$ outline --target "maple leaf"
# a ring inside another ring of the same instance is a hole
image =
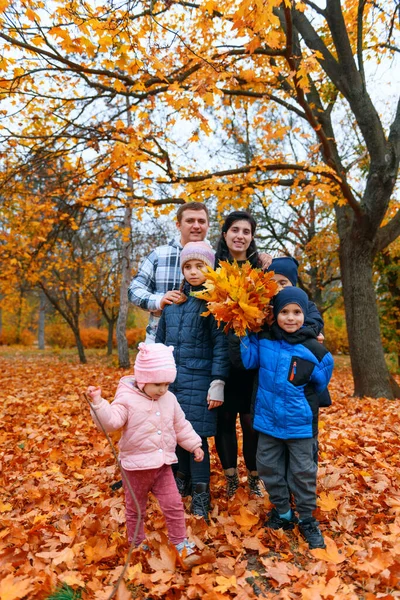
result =
[[[227,578],[223,576],[217,576],[215,580],[218,585],[215,588],[214,587],[215,591],[219,592],[224,593],[231,590],[232,588],[236,588],[237,584],[237,580],[235,575],[234,577],[234,575],[229,578]]]
[[[335,564],[339,564],[345,560],[346,560],[346,556],[344,554],[340,554],[337,547],[335,541],[328,537],[325,537],[326,548],[324,549],[321,548],[309,550],[315,557]]]
[[[160,557],[152,556],[148,558],[148,562],[151,568],[157,571],[162,570],[175,571],[177,558],[177,553],[175,549],[165,544],[160,544]]]
[[[32,589],[31,580],[21,577],[16,577],[15,578],[13,574],[9,574],[0,581],[0,600],[16,600],[22,598],[28,594]]]
[[[236,261],[230,263],[223,260],[215,271],[208,266],[203,290],[191,294],[206,301],[207,311],[203,315],[213,314],[219,325],[224,322],[224,331],[228,332],[232,328],[239,337],[246,335],[247,330],[259,332],[269,313],[270,300],[279,290],[279,285],[273,280],[274,272],[265,273],[260,269],[252,268],[249,261],[240,266]]]
[[[233,517],[236,523],[242,527],[246,528],[250,528],[254,525],[259,522],[259,517],[251,512],[243,506],[240,506],[240,515],[234,515]]]
[[[62,573],[59,576],[60,581],[61,581],[69,586],[74,586],[85,587],[86,584],[81,574],[77,571],[66,571]]]
[[[88,562],[98,562],[104,559],[109,558],[115,555],[116,551],[116,545],[109,546],[108,548],[106,540],[102,538],[94,539],[92,538],[84,547],[84,551]]]
[[[321,492],[318,499],[317,500],[317,506],[323,511],[328,512],[332,510],[337,509],[338,505],[338,501],[335,498],[332,493]]]

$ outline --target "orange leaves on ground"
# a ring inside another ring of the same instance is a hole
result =
[[[248,261],[240,267],[236,261],[231,264],[226,261],[221,261],[220,265],[215,271],[208,267],[207,271],[204,291],[194,292],[193,296],[207,301],[207,311],[204,315],[213,314],[219,325],[223,323],[225,332],[232,328],[238,336],[245,336],[247,330],[258,332],[268,316],[270,300],[279,290],[278,284],[273,280],[273,272],[266,273],[259,269],[253,269]]]
[[[146,530],[150,551],[134,550],[117,598],[121,600],[131,597],[160,599],[255,600],[260,597],[270,600],[373,600],[377,598],[399,600],[400,576],[400,460],[398,449],[399,416],[397,403],[381,400],[352,398],[349,372],[341,359],[330,388],[334,406],[321,412],[318,516],[326,542],[326,548],[310,551],[296,528],[291,532],[265,530],[263,524],[270,505],[267,499],[250,499],[242,455],[239,460],[241,485],[234,498],[228,501],[221,467],[211,441],[211,474],[212,510],[210,524],[187,513],[188,536],[198,547],[195,555],[181,558],[167,540],[164,520],[156,500],[150,495],[146,520]],[[59,358],[31,357],[20,354],[4,355],[8,350],[0,350],[0,467],[4,486],[0,506],[0,600],[42,600],[63,583],[80,592],[83,600],[107,600],[121,572],[127,555],[123,491],[113,492],[109,485],[120,478],[107,443],[90,420],[87,406],[80,400],[78,393],[94,380],[101,385],[104,397],[112,399],[121,371],[96,363],[63,363]]]

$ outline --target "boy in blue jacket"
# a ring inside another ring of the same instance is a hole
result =
[[[299,523],[299,530],[311,548],[324,548],[325,544],[317,521],[313,516],[316,505],[317,466],[312,455],[318,430],[319,394],[327,387],[333,370],[333,357],[316,338],[316,332],[310,327],[303,326],[308,307],[308,298],[305,292],[295,287],[286,287],[274,297],[273,310],[275,321],[258,334],[251,334],[241,339],[233,335],[230,340],[230,356],[234,364],[249,369],[259,369],[258,385],[254,405],[253,428],[259,432],[257,455],[257,464],[259,475],[265,486],[274,507],[268,516],[264,526],[274,529],[292,530],[295,523]],[[298,519],[290,507],[290,493],[293,493]],[[286,453],[290,460],[286,466]]]

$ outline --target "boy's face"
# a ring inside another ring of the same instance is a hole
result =
[[[279,313],[277,317],[277,322],[279,326],[283,330],[288,333],[293,333],[300,329],[304,323],[304,315],[299,305],[294,303],[290,303],[283,307]]]
[[[168,381],[163,383],[146,383],[143,388],[144,393],[152,399],[157,400],[163,396],[168,390],[170,384]]]
[[[292,284],[288,278],[283,275],[275,273],[272,279],[278,283],[282,288],[291,286],[292,288]]]
[[[192,259],[184,263],[183,268],[183,274],[185,279],[190,285],[195,286],[201,285],[205,281],[206,277],[204,271],[206,267],[205,263],[198,259]]]

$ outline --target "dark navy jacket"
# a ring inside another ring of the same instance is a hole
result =
[[[167,305],[163,310],[156,334],[156,342],[174,346],[174,355],[177,367],[177,376],[175,380],[168,388],[175,394],[186,416],[198,434],[203,437],[215,436],[216,430],[217,413],[216,409],[208,410],[207,399],[207,394],[211,381],[218,379],[225,381],[229,375],[230,365],[227,336],[217,324],[212,314],[206,317],[200,315],[206,311],[206,302],[189,295],[185,303]],[[184,291],[186,295],[190,294],[190,286],[185,286]],[[196,291],[202,288],[192,288]]]
[[[253,426],[256,430],[280,439],[310,438],[318,434],[318,417],[319,403],[318,396],[328,385],[333,369],[333,358],[326,348],[315,339],[315,332],[309,327],[304,327],[294,334],[287,334],[276,323],[258,334],[252,334],[240,339],[235,336],[230,337],[229,349],[232,362],[247,369],[259,369],[257,389],[253,411]]]

